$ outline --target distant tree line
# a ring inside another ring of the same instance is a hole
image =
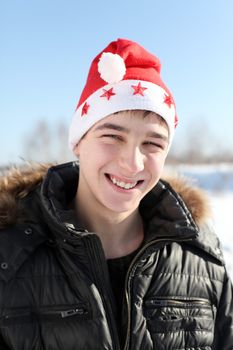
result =
[[[73,160],[73,156],[71,152],[68,147],[68,127],[63,121],[59,121],[55,124],[51,125],[47,121],[43,120],[39,120],[30,134],[25,135],[23,139],[23,143],[22,158],[27,161],[46,162],[54,162],[59,163],[68,161]]]
[[[187,164],[220,163],[233,163],[233,151],[225,141],[223,136],[219,140],[217,136],[214,136],[208,123],[203,119],[196,122],[195,125],[191,125],[186,128],[184,137],[175,139],[174,146],[172,146],[168,156],[167,162],[172,164],[183,163]]]

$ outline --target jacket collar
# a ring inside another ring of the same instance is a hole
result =
[[[177,194],[167,182],[160,180],[152,191],[147,194],[140,203],[140,212],[145,222],[148,223],[147,227],[148,231],[155,231],[154,228],[160,227],[163,234],[174,236],[179,234],[180,228],[190,228],[192,232],[197,232],[198,230],[190,212],[179,195]],[[74,219],[75,216],[73,210],[67,209],[68,205],[75,197],[78,185],[79,169],[77,162],[59,165],[49,169],[41,187],[41,199],[44,209],[51,218],[52,219],[70,226],[75,225],[76,229],[81,231],[86,228],[81,227]]]
[[[79,167],[75,161],[70,163],[53,166],[49,168],[43,165],[41,166],[23,169],[14,169],[8,177],[1,177],[0,182],[1,197],[0,204],[0,228],[4,227],[22,220],[20,216],[20,201],[36,188],[39,196],[43,214],[46,220],[60,238],[64,240],[64,227],[67,232],[70,232],[69,228],[75,227],[81,235],[85,234],[85,228],[79,226],[74,220],[75,216],[72,210],[67,210],[67,204],[74,198],[78,184]],[[177,238],[188,237],[192,239],[192,243],[204,250],[216,258],[222,260],[219,248],[218,240],[212,233],[208,232],[208,238],[206,236],[209,211],[207,202],[203,192],[190,186],[182,180],[170,179],[167,181],[161,180],[150,193],[147,194],[140,204],[140,211],[143,218],[147,225],[147,240],[153,239],[154,235],[168,237],[174,240]]]

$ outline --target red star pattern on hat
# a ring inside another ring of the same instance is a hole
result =
[[[108,99],[109,101],[112,96],[117,95],[113,92],[113,88],[108,89],[110,90],[103,89],[104,93],[101,95],[99,96],[102,97],[106,97],[107,99],[107,101]]]
[[[142,87],[141,84],[141,82],[139,82],[137,86],[132,85],[132,87],[134,90],[134,91],[133,95],[140,94],[142,96],[144,96],[144,92],[147,88],[146,87]]]
[[[172,104],[174,104],[172,97],[169,95],[164,94],[164,103],[166,103],[169,107],[170,108]]]
[[[84,106],[83,106],[81,115],[83,116],[85,113],[85,116],[88,112],[88,108],[89,110],[90,104],[89,106],[87,102],[85,102]]]

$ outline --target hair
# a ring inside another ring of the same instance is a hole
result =
[[[168,128],[167,122],[165,121],[163,117],[162,117],[158,114],[152,111],[146,110],[134,109],[136,110],[124,110],[127,114],[131,114],[132,116],[136,114],[141,114],[141,112],[144,119],[150,115],[154,115],[157,119],[159,123],[160,124],[166,126]],[[118,111],[114,113],[112,114],[115,115],[116,115],[122,112],[123,111]]]
[[[154,115],[156,117],[159,124],[165,126],[169,130],[168,126],[165,120],[158,114],[154,112],[147,110],[134,109],[136,110],[131,109],[133,110],[128,110],[118,111],[107,116],[105,117],[107,117],[111,115],[116,115],[122,112],[124,112],[131,115],[132,116],[139,114],[142,114],[143,118],[145,118],[149,116],[150,115]],[[84,135],[83,135],[79,141],[79,142],[83,139],[84,139],[90,129],[89,130],[88,129]]]

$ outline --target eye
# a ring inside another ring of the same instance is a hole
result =
[[[113,139],[118,140],[122,140],[122,139],[119,135],[113,134],[105,134],[101,136],[101,137]]]
[[[166,147],[166,145],[162,143],[149,141],[147,141],[143,143],[145,144],[143,145],[147,146],[152,149],[156,150],[161,149],[159,150],[164,150]]]

